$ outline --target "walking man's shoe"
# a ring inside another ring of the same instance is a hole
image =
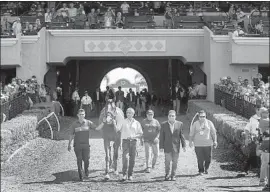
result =
[[[176,177],[174,176],[172,176],[171,179],[172,181],[176,181]]]
[[[165,175],[165,181],[169,181],[170,179],[169,175]]]
[[[199,172],[199,174],[197,175],[202,176],[203,174],[203,172]]]
[[[88,179],[89,173],[89,171],[87,170],[85,170],[85,175]]]
[[[82,173],[79,173],[79,180],[82,181],[83,181],[83,178]]]
[[[134,177],[130,176],[129,175],[128,180],[132,181],[134,179],[132,178]]]
[[[146,173],[150,173],[150,168],[147,168],[146,171]]]
[[[208,174],[208,171],[207,170],[203,173]]]
[[[126,181],[127,179],[127,175],[123,175],[122,180],[122,181]]]

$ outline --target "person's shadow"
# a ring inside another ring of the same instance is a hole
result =
[[[79,178],[78,171],[76,170],[70,170],[68,171],[67,171],[55,173],[52,175],[56,178],[52,181],[45,181],[37,182],[33,182],[23,183],[26,184],[35,184],[39,183],[44,184],[61,184],[65,182],[76,182],[80,181]],[[97,172],[102,170],[90,170],[89,177],[89,178],[94,178],[98,176],[93,176],[91,177],[91,173]]]

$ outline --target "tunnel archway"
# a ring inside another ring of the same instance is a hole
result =
[[[136,71],[142,75],[145,79],[147,84],[148,90],[150,93],[152,90],[152,85],[149,75],[142,69],[138,66],[134,64],[130,63],[124,63],[126,64],[120,63],[116,63],[118,64],[111,65],[103,71],[102,75],[100,77],[97,82],[99,82],[99,85],[98,85],[100,88],[100,85],[105,75],[109,73],[111,71],[118,68],[124,68],[122,69],[129,68],[130,68]]]
[[[148,85],[145,77],[138,71],[132,68],[128,67],[124,68],[120,67],[113,69],[106,74],[103,78],[101,82],[99,88],[100,86],[101,91],[106,91],[106,87],[108,86],[117,91],[119,86],[121,86],[122,90],[123,92],[124,90],[125,95],[128,93],[130,88],[135,92],[141,92],[145,87],[148,91]]]

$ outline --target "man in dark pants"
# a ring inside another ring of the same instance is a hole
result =
[[[68,151],[72,150],[71,149],[71,143],[74,137],[74,150],[77,158],[77,162],[79,177],[81,181],[83,181],[82,170],[82,161],[84,161],[84,165],[85,175],[87,178],[89,174],[88,168],[89,166],[90,152],[90,147],[89,143],[90,129],[94,129],[94,124],[90,121],[86,119],[85,118],[85,113],[84,109],[79,109],[78,114],[78,120],[77,120],[72,124],[70,130],[71,130],[70,139],[69,137]]]
[[[133,170],[135,163],[136,151],[137,139],[141,138],[143,134],[142,128],[140,123],[136,120],[133,118],[135,113],[134,109],[132,108],[128,108],[126,112],[127,117],[118,128],[121,133],[123,155],[122,156],[123,168],[122,170],[123,176],[122,180],[125,181],[126,179],[131,180],[133,180]],[[129,162],[128,159],[128,154],[129,156]],[[128,171],[128,176],[127,174]]]
[[[196,156],[197,156],[198,167],[199,171],[199,175],[202,175],[203,173],[208,174],[208,170],[211,162],[212,152],[212,146],[217,147],[217,139],[216,130],[213,124],[210,120],[206,119],[206,115],[205,111],[201,110],[198,114],[199,116],[199,120],[198,120],[191,126],[189,142],[190,147],[192,147],[194,142]]]
[[[160,147],[160,151],[165,153],[165,181],[167,181],[171,178],[169,177],[171,161],[172,162],[171,179],[172,181],[176,181],[176,177],[175,176],[177,168],[178,161],[180,150],[180,142],[185,153],[186,149],[186,145],[185,138],[183,132],[183,123],[179,121],[176,120],[176,111],[172,110],[170,110],[168,116],[168,121],[166,121],[161,124],[160,139],[160,144],[159,142]]]
[[[93,95],[93,100],[95,107],[96,116],[99,117],[100,112],[102,108],[102,103],[104,102],[104,98],[103,98],[104,96],[99,87],[97,87],[95,93]]]

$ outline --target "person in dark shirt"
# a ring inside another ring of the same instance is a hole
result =
[[[74,150],[77,158],[77,162],[79,177],[81,181],[83,181],[82,170],[82,161],[84,161],[84,165],[85,175],[87,178],[89,174],[88,168],[89,166],[90,152],[90,147],[89,143],[90,129],[94,129],[95,125],[90,121],[85,119],[85,110],[83,109],[79,109],[77,116],[78,116],[78,120],[77,120],[71,125],[70,132],[71,130],[68,146],[68,151],[71,151],[71,143],[74,137]]]
[[[146,114],[147,114],[147,118],[142,121],[144,122],[141,123],[143,131],[143,138],[145,147],[146,165],[146,172],[149,173],[150,173],[150,169],[153,168],[154,170],[156,162],[159,155],[159,136],[161,127],[159,122],[157,121],[159,120],[154,119],[154,111],[152,110],[148,110]],[[150,166],[151,161],[151,157],[152,158],[152,166]],[[152,150],[153,158],[151,156],[152,156],[151,153]]]

